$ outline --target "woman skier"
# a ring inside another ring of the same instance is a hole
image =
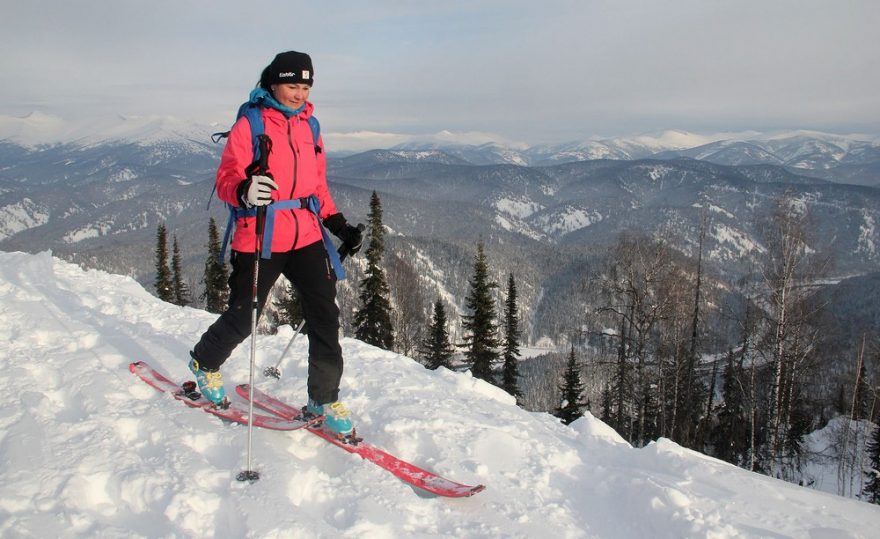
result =
[[[231,244],[230,294],[227,309],[206,331],[190,353],[189,366],[203,395],[218,405],[225,400],[225,391],[220,368],[235,348],[251,334],[252,298],[255,263],[259,263],[257,290],[259,312],[264,307],[268,292],[282,273],[295,287],[302,306],[309,343],[308,390],[307,412],[325,416],[324,427],[343,437],[353,432],[350,414],[339,400],[339,386],[344,365],[339,340],[339,311],[335,302],[338,259],[322,225],[340,239],[349,253],[354,254],[361,247],[362,233],[339,213],[328,190],[323,142],[312,118],[313,106],[308,99],[315,77],[310,56],[302,52],[290,51],[278,54],[264,70],[245,107],[253,108],[251,118],[241,114],[231,129],[216,176],[217,196],[230,206],[235,217],[235,229]],[[257,232],[257,210],[265,212],[265,225],[262,235]],[[259,129],[269,138],[260,147],[256,143]],[[261,147],[267,154],[258,157]]]

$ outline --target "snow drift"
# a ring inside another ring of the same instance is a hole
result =
[[[254,431],[253,456],[262,480],[248,485],[234,480],[245,461],[246,428],[187,407],[141,382],[127,371],[129,362],[144,358],[173,378],[185,379],[188,348],[215,317],[207,312],[162,303],[130,278],[85,270],[44,254],[0,253],[0,323],[7,333],[0,343],[0,536],[7,537],[541,537],[765,537],[852,538],[872,536],[880,526],[880,508],[750,473],[664,440],[634,450],[606,425],[589,415],[567,428],[548,415],[524,411],[504,392],[466,374],[427,370],[411,359],[344,338],[346,367],[341,396],[354,414],[359,433],[380,448],[460,482],[487,484],[487,490],[467,499],[440,499],[412,489],[382,470],[304,432]],[[286,362],[281,381],[259,377],[258,386],[296,404],[305,398],[306,346],[299,341]],[[286,326],[278,335],[258,337],[258,368],[275,363],[292,334]],[[247,381],[250,353],[245,342],[223,368],[228,387]]]

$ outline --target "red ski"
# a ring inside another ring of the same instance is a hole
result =
[[[151,386],[161,391],[169,393],[179,400],[194,408],[199,408],[226,420],[243,424],[248,424],[248,407],[232,402],[225,408],[217,406],[212,402],[199,394],[188,393],[184,391],[183,387],[168,378],[143,361],[137,361],[129,365],[129,370]],[[253,426],[276,430],[295,430],[305,427],[320,420],[320,417],[310,421],[303,421],[294,416],[283,418],[274,415],[254,414],[253,419]]]
[[[468,497],[485,490],[485,485],[465,485],[442,477],[404,461],[377,448],[360,439],[350,443],[342,440],[316,426],[307,426],[308,431],[349,452],[357,455],[376,464],[410,485],[442,497]],[[286,419],[292,419],[301,416],[301,409],[285,403],[254,387],[254,405]],[[236,387],[236,392],[246,400],[249,396],[249,384],[243,384]]]

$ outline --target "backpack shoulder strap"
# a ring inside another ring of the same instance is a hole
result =
[[[320,134],[320,124],[315,116],[311,116],[307,119],[309,124],[312,132],[316,155],[318,153],[322,153],[323,149],[319,144]]]
[[[242,116],[246,117],[249,123],[252,136],[254,162],[258,161],[260,157],[260,136],[265,132],[265,127],[260,106],[247,101],[242,104],[239,108],[236,117],[237,122]],[[228,138],[232,129],[226,131],[213,133],[211,138],[214,143],[219,143],[220,140]],[[210,210],[210,205],[216,191],[216,183],[207,202],[206,210]]]
[[[249,102],[245,102],[239,109],[237,118],[246,117],[249,123],[252,137],[254,163],[260,160],[260,136],[264,134],[265,130],[265,126],[262,114],[262,107]]]

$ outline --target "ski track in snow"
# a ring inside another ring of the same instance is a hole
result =
[[[205,312],[162,303],[130,278],[89,271],[42,254],[0,253],[0,319],[8,337],[0,342],[0,456],[0,537],[359,537],[380,538],[407,537],[794,537],[833,539],[870,537],[880,526],[880,508],[750,473],[663,440],[635,450],[589,413],[567,428],[548,415],[522,411],[508,394],[466,374],[427,370],[411,359],[343,338],[346,366],[341,396],[353,413],[359,433],[378,447],[457,481],[488,486],[472,498],[444,500],[413,489],[372,464],[339,450],[307,432],[254,431],[253,459],[263,478],[251,485],[234,480],[245,465],[247,428],[187,407],[141,382],[127,370],[129,362],[144,358],[174,379],[186,379],[188,350],[216,316]],[[258,336],[257,386],[295,404],[305,400],[306,341],[298,341],[285,362],[281,382],[261,377],[260,370],[278,359],[293,331],[286,326],[275,336]],[[223,368],[228,393],[248,379],[250,350],[246,341]]]

